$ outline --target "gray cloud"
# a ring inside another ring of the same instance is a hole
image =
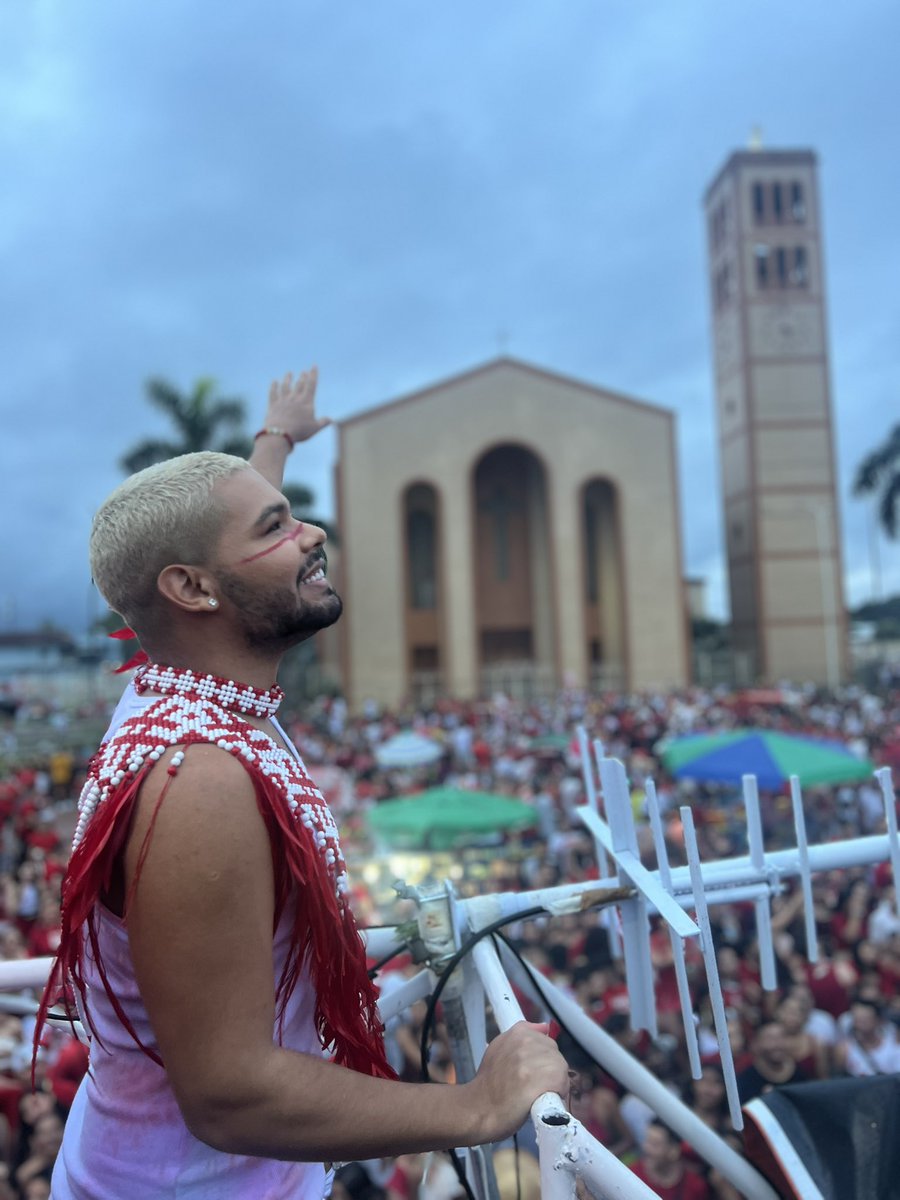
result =
[[[673,407],[678,413],[687,569],[721,575],[721,537],[700,195],[713,172],[758,121],[772,145],[812,145],[821,155],[837,430],[848,571],[858,601],[868,581],[864,507],[847,497],[853,466],[896,414],[897,340],[894,119],[898,99],[893,54],[900,28],[896,6],[871,0],[844,14],[804,1],[789,11],[769,0],[746,9],[700,0],[682,5],[575,2],[564,6],[478,5],[470,0],[443,9],[406,2],[294,5],[285,0],[223,10],[168,0],[141,9],[37,0],[0,13],[0,252],[0,320],[6,336],[2,392],[6,509],[0,606],[14,602],[20,626],[47,617],[82,627],[88,592],[85,546],[90,513],[119,478],[115,462],[130,442],[161,427],[140,397],[143,378],[161,372],[185,386],[204,373],[261,403],[270,376],[314,358],[322,369],[321,407],[336,418],[461,370],[496,353],[502,330],[514,355]],[[329,512],[334,437],[326,435],[300,453],[293,473],[311,483]],[[896,547],[884,570],[900,589]]]

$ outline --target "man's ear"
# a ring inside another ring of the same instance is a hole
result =
[[[157,585],[161,596],[185,612],[198,613],[210,613],[218,606],[209,602],[215,599],[213,582],[210,576],[201,568],[179,564],[171,564],[162,569],[157,578]]]

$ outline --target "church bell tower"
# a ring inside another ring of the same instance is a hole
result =
[[[780,679],[807,680],[835,686],[845,672],[846,636],[827,338],[825,288],[816,155],[809,150],[749,150],[732,154],[705,191],[717,414],[735,660],[750,678],[775,682]]]

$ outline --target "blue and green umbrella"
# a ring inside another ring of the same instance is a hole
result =
[[[777,791],[795,774],[805,786],[837,784],[871,778],[875,766],[869,760],[858,758],[841,742],[766,730],[742,729],[691,735],[670,740],[660,747],[660,758],[673,777],[703,782],[740,784],[743,774],[755,775],[761,788]]]

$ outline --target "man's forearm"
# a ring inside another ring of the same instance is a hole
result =
[[[299,1161],[338,1161],[396,1155],[474,1144],[497,1136],[498,1114],[485,1112],[479,1085],[409,1084],[364,1076],[319,1058],[276,1047],[266,1062],[259,1064],[244,1087],[224,1086],[219,1097],[195,1098],[193,1105],[199,1110],[187,1122],[197,1137],[223,1152]]]

